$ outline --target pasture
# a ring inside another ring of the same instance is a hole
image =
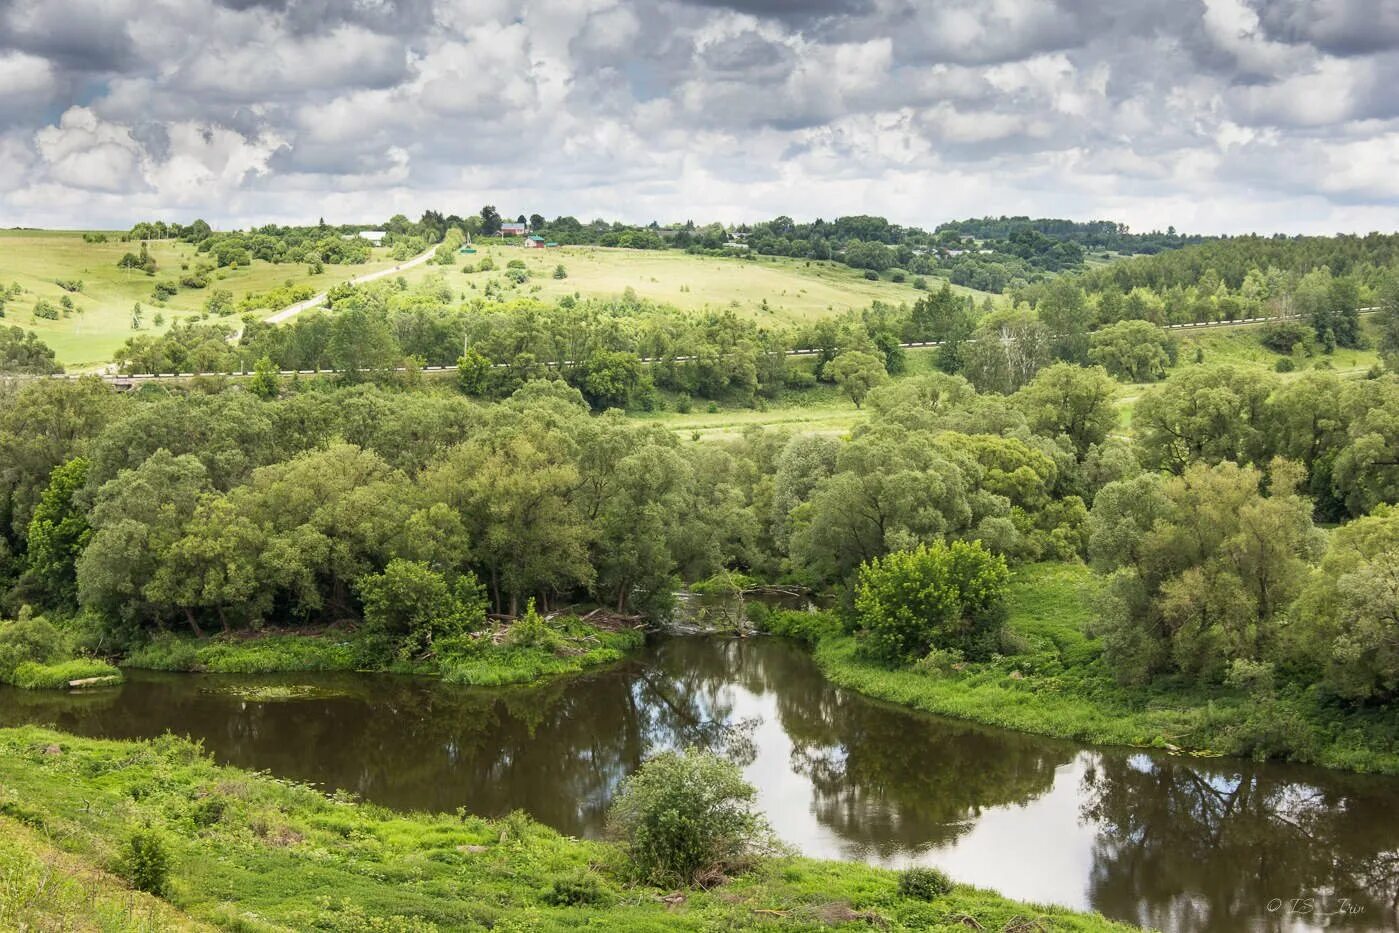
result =
[[[373,261],[357,266],[326,265],[322,274],[312,276],[303,264],[278,264],[256,261],[245,267],[220,269],[210,275],[207,289],[183,288],[162,302],[154,299],[151,291],[157,282],[175,282],[195,268],[199,258],[193,245],[173,240],[150,241],[147,247],[159,266],[153,277],[137,269],[122,269],[116,264],[126,252],[139,252],[139,242],[123,242],[111,232],[106,243],[85,242],[82,231],[0,230],[0,290],[19,284],[23,294],[6,302],[2,323],[32,330],[57,353],[58,360],[71,370],[95,369],[110,361],[115,350],[134,334],[160,333],[177,321],[199,315],[208,296],[215,288],[231,292],[235,303],[248,293],[265,292],[289,283],[310,285],[319,291],[353,277],[394,265],[384,250],[375,250]],[[73,310],[53,320],[35,317],[33,311],[40,298],[57,307],[65,295],[73,302]],[[82,291],[70,293],[56,283],[60,280],[82,281]],[[140,302],[143,312],[140,331],[132,327],[133,306]],[[158,313],[163,322],[154,323]]]
[[[689,311],[719,311],[728,309],[760,321],[784,325],[866,308],[873,302],[912,303],[923,293],[913,287],[911,275],[902,283],[894,282],[889,271],[873,282],[863,272],[838,263],[772,257],[734,258],[697,256],[673,250],[637,250],[581,246],[529,250],[515,244],[477,244],[477,254],[460,255],[448,283],[454,287],[465,287],[468,298],[483,292],[489,281],[510,295],[552,301],[571,294],[586,297],[616,297],[631,289],[638,297]],[[506,263],[522,259],[530,279],[512,287],[505,277]],[[408,274],[410,282],[443,271],[445,267],[428,264]],[[490,258],[496,270],[461,274],[462,267],[476,267],[484,258]],[[986,298],[986,293],[955,286],[956,292]],[[942,279],[927,277],[928,288],[941,288]],[[562,265],[567,277],[554,279],[555,268]]]

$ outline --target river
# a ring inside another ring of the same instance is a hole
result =
[[[607,805],[619,781],[657,750],[692,745],[721,749],[742,764],[777,835],[805,855],[893,865],[936,864],[955,878],[1025,900],[1057,903],[1168,931],[1399,929],[1399,779],[1236,760],[1179,758],[1124,749],[1092,748],[918,714],[833,687],[803,650],[779,640],[694,637],[661,639],[617,667],[538,687],[477,690],[385,675],[198,675],[131,672],[125,686],[87,693],[57,694],[0,689],[0,724],[41,723],[86,736],[136,739],[171,731],[199,738],[220,761],[359,795],[371,801],[403,809],[453,810],[497,816],[519,808],[567,835],[603,834]]]

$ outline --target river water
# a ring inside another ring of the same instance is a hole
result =
[[[485,690],[382,675],[193,675],[132,672],[125,686],[80,695],[0,690],[0,724],[43,723],[82,735],[132,739],[171,731],[199,738],[220,761],[355,794],[395,808],[468,811],[494,817],[518,808],[566,834],[600,836],[613,790],[648,754],[690,745],[719,749],[741,762],[777,835],[806,855],[891,865],[936,864],[955,878],[1021,899],[1095,909],[1111,917],[1169,931],[1399,930],[1399,779],[1226,759],[1193,759],[1077,745],[925,716],[832,687],[802,650],[780,640],[699,637],[663,639],[614,668],[539,687]]]

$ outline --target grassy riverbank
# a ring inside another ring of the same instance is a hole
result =
[[[712,889],[674,892],[621,882],[619,851],[608,844],[565,838],[521,816],[491,822],[466,815],[401,814],[260,775],[215,765],[194,743],[172,737],[143,742],[99,741],[30,727],[0,730],[0,927],[7,929],[180,929],[414,931],[486,928],[532,931],[584,927],[637,930],[780,928],[815,929],[848,920],[890,929],[1001,929],[1034,920],[1059,931],[1127,929],[1094,916],[1015,902],[964,886],[930,902],[899,895],[897,874],[857,864],[782,858]],[[136,830],[157,836],[170,859],[164,900],[133,892],[120,881],[122,846]]]
[[[481,638],[457,640],[429,657],[408,661],[380,662],[370,659],[354,633],[333,629],[314,634],[266,633],[198,639],[186,636],[163,636],[129,654],[122,666],[149,670],[225,673],[325,672],[371,670],[439,676],[450,683],[487,686],[518,684],[576,672],[619,660],[645,640],[642,632],[632,629],[607,629],[573,618],[550,621],[548,629],[531,637],[528,643],[487,634]]]
[[[1020,643],[1020,652],[985,663],[968,663],[955,670],[933,670],[912,666],[891,670],[861,656],[854,638],[844,635],[833,617],[794,613],[774,613],[767,624],[772,632],[799,638],[812,646],[817,663],[833,682],[871,696],[929,712],[1033,733],[1099,744],[1143,746],[1207,754],[1229,754],[1293,760],[1344,769],[1399,774],[1399,724],[1379,713],[1355,712],[1329,703],[1315,690],[1256,694],[1235,688],[1205,688],[1164,681],[1145,689],[1119,685],[1105,664],[1099,643],[1086,635],[1095,576],[1080,564],[1042,564],[1016,569],[1009,598],[1009,628]]]

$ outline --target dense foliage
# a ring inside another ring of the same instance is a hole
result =
[[[709,752],[688,749],[683,752],[665,752],[650,759],[624,781],[614,801],[609,817],[613,833],[622,840],[637,877],[649,883],[661,885],[688,884],[708,876],[711,880],[743,867],[772,847],[764,819],[755,812],[756,789],[744,779],[736,762]]]

